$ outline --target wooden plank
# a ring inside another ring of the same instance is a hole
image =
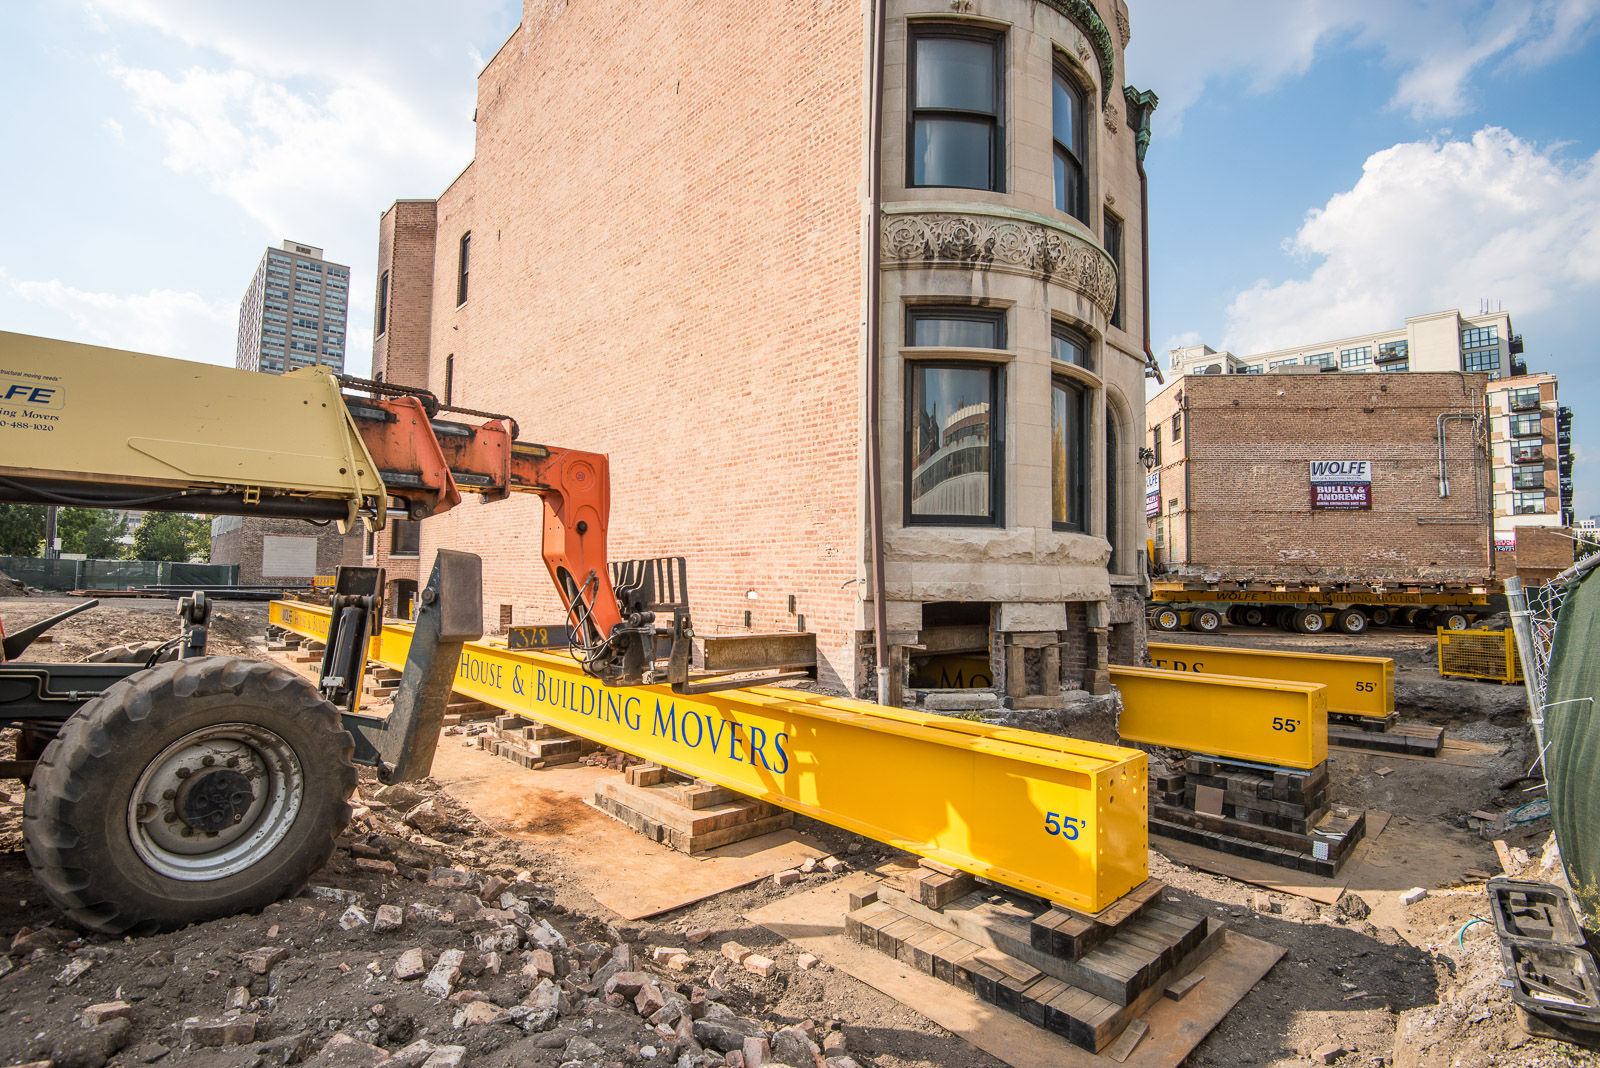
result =
[[[1131,1023],[1106,1051],[1106,1055],[1118,1063],[1126,1062],[1138,1043],[1149,1029],[1149,1025],[1144,1020],[1136,1020]]]
[[[1367,830],[1363,840],[1357,844],[1337,876],[1331,879],[1300,871],[1292,871],[1267,863],[1230,855],[1172,839],[1152,837],[1151,845],[1172,860],[1189,867],[1225,876],[1240,881],[1330,905],[1335,904],[1371,849],[1371,844],[1389,823],[1390,814],[1380,810],[1367,810]]]

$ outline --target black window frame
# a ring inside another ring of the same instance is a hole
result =
[[[397,518],[389,520],[391,526],[389,557],[416,557],[420,555],[420,522]]]
[[[1090,92],[1069,65],[1058,58],[1053,65],[1052,90],[1052,161],[1065,156],[1077,168],[1077,204],[1080,210],[1076,212],[1069,207],[1072,198],[1067,188],[1067,183],[1063,181],[1063,198],[1067,203],[1056,202],[1056,209],[1080,221],[1086,226],[1092,225],[1088,217],[1091,207],[1088,191],[1088,150],[1089,134],[1086,124],[1088,120]],[[1054,136],[1055,85],[1058,80],[1063,84],[1077,105],[1074,129],[1083,144],[1078,147],[1066,145]]]
[[[472,232],[469,230],[462,235],[458,243],[458,307],[466,303],[468,296],[468,288],[470,261],[470,255]]]
[[[1183,418],[1181,410],[1174,413],[1171,418],[1171,440],[1175,444],[1182,440],[1183,432]]]
[[[1051,326],[1051,356],[1052,362],[1080,368],[1091,373],[1098,373],[1094,349],[1087,335],[1080,331],[1058,320],[1053,320]],[[1084,362],[1066,361],[1057,358],[1055,344],[1057,340],[1073,343],[1083,352]]]
[[[905,182],[907,188],[971,188],[1000,193],[1006,193],[1006,74],[1005,32],[945,22],[912,21],[909,26],[906,57],[906,165]],[[943,108],[917,108],[916,102],[918,44],[920,40],[941,38],[977,41],[989,44],[993,49],[994,91],[994,113]],[[917,181],[916,125],[919,118],[940,118],[972,121],[982,116],[990,123],[991,149],[989,185],[983,187],[939,185]]]
[[[1006,376],[1004,364],[979,361],[917,359],[906,361],[904,425],[903,430],[903,523],[907,526],[940,526],[1003,527],[1005,514],[1004,488],[1006,467],[1005,448],[1006,413],[1005,408]],[[990,413],[989,497],[990,511],[986,517],[938,514],[915,514],[912,507],[916,382],[916,374],[929,369],[983,370],[990,375],[991,408]]]
[[[453,405],[454,354],[450,354],[446,356],[443,387],[443,402],[445,406]]]
[[[1126,329],[1124,314],[1124,254],[1126,231],[1124,219],[1106,209],[1103,219],[1103,243],[1106,251],[1113,261],[1116,273],[1114,305],[1109,321],[1111,326],[1118,329]]]
[[[1005,311],[1000,309],[961,305],[907,305],[905,316],[905,335],[907,347],[937,348],[942,347],[976,348],[985,350],[1004,351],[1007,344],[1007,324]],[[992,346],[917,346],[916,341],[916,323],[922,320],[958,320],[996,324],[996,344]]]
[[[384,270],[380,276],[379,284],[376,337],[382,337],[387,333],[388,325],[391,274],[390,270]]]
[[[1070,469],[1075,454],[1080,476],[1077,483],[1077,510],[1081,521],[1074,523],[1071,518],[1072,509],[1070,503],[1066,509],[1067,519],[1058,521],[1055,517],[1057,494],[1053,457],[1056,441],[1056,429],[1052,421],[1050,440],[1052,453],[1051,528],[1055,531],[1090,534],[1092,525],[1090,516],[1091,498],[1090,490],[1093,474],[1090,468],[1090,425],[1092,421],[1094,389],[1074,376],[1056,374],[1051,377],[1051,411],[1054,415],[1054,400],[1057,390],[1069,390],[1075,392],[1080,409],[1078,423],[1078,438],[1075,450],[1069,447],[1067,453],[1069,493],[1071,484]]]

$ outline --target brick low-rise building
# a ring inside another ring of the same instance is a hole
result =
[[[1357,375],[1281,374],[1244,377],[1191,375],[1176,379],[1147,403],[1153,466],[1147,488],[1147,524],[1157,571],[1281,583],[1312,583],[1362,578],[1378,583],[1486,583],[1490,577],[1493,510],[1484,373],[1382,373]],[[1329,471],[1313,464],[1345,464]]]
[[[479,75],[475,158],[436,201],[397,201],[380,224],[375,366],[394,382],[420,382],[457,405],[513,414],[525,439],[610,455],[610,556],[686,556],[691,607],[700,634],[813,630],[825,679],[857,693],[875,691],[879,648],[897,665],[933,650],[984,657],[1022,703],[1048,703],[1059,688],[1107,689],[1107,659],[1137,660],[1143,645],[1138,459],[1146,368],[1142,159],[1155,97],[1123,84],[1128,10],[1117,0],[883,0],[881,32],[872,5],[525,5],[522,23]],[[483,554],[488,621],[558,622],[562,611],[540,561],[540,504],[532,499],[462,507],[422,523],[420,561],[446,546]]]
[[[312,577],[333,575],[339,566],[360,564],[359,537],[341,535],[333,525],[319,527],[295,519],[268,519],[219,516],[211,521],[210,562],[239,565],[238,583],[244,585],[283,583],[296,586],[310,585]]]

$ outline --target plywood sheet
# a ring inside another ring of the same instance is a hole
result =
[[[690,857],[647,839],[591,804],[596,780],[622,777],[618,771],[576,764],[530,771],[475,747],[463,747],[456,736],[442,739],[431,775],[453,797],[491,827],[509,837],[539,842],[542,849],[559,853],[589,893],[623,919],[634,920],[664,912],[761,879],[827,853],[818,842],[791,829],[772,833]]]
[[[842,926],[850,892],[871,885],[870,876],[857,874],[769,903],[746,917],[889,996],[1015,1068],[1112,1068],[1116,1062],[1073,1046],[1057,1036],[848,938]],[[1160,999],[1143,1018],[1150,1030],[1124,1063],[1133,1068],[1175,1068],[1270,969],[1285,952],[1279,946],[1228,931],[1225,943],[1198,969],[1206,976],[1183,1001]]]

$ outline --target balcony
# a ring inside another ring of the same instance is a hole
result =
[[[1537,419],[1522,421],[1513,419],[1510,425],[1511,436],[1518,438],[1539,438],[1543,436],[1543,429],[1542,420]]]
[[[1519,491],[1530,491],[1543,489],[1545,485],[1543,472],[1530,475],[1524,475],[1520,473],[1513,476],[1512,489]]]
[[[1531,394],[1521,394],[1517,392],[1513,392],[1509,395],[1508,402],[1509,409],[1514,412],[1526,412],[1539,410],[1541,406],[1541,401],[1537,393]]]
[[[1511,460],[1512,464],[1519,464],[1542,463],[1545,457],[1542,446],[1517,446],[1512,449]]]

